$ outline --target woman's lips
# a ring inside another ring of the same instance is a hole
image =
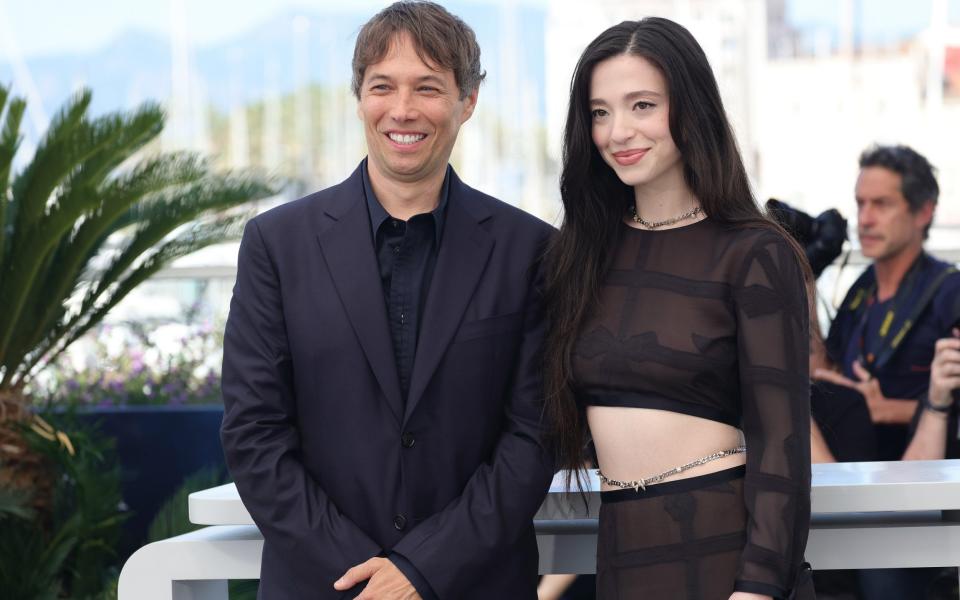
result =
[[[613,157],[618,164],[622,166],[628,166],[639,162],[645,155],[649,149],[637,149],[633,150],[627,150],[613,153]]]

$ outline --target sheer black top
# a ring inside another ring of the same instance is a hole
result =
[[[638,230],[625,225],[601,289],[598,307],[586,323],[574,351],[573,366],[578,398],[583,404],[640,407],[667,410],[730,424],[743,430],[747,448],[745,499],[748,516],[747,543],[741,558],[737,582],[789,591],[801,563],[809,526],[810,460],[809,442],[808,313],[804,281],[795,255],[780,234],[768,229],[724,227],[709,218],[684,227],[659,231]]]

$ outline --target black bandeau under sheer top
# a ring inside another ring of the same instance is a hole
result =
[[[806,397],[808,349],[805,286],[792,249],[776,231],[753,228],[741,229],[722,227],[708,218],[687,226],[659,231],[638,230],[625,225],[610,269],[604,277],[598,305],[574,348],[573,364],[578,400],[585,405],[620,406],[662,409],[709,419],[741,428],[744,392],[750,393],[760,384],[777,386],[783,409]]]

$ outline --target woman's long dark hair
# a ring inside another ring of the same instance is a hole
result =
[[[627,21],[607,29],[588,45],[579,60],[572,79],[568,114],[564,134],[560,191],[565,214],[561,228],[547,252],[547,300],[551,322],[545,358],[546,408],[553,447],[560,467],[577,474],[578,482],[587,440],[585,416],[574,399],[571,360],[573,346],[585,319],[596,305],[602,279],[612,252],[618,242],[626,209],[634,200],[633,188],[623,183],[605,162],[593,142],[590,100],[590,80],[597,63],[624,54],[642,57],[658,68],[667,83],[670,133],[682,157],[684,180],[712,221],[731,226],[775,229],[793,245],[802,264],[806,264],[801,250],[781,228],[763,215],[755,200],[713,74],[702,48],[686,29],[673,21],[652,17],[637,21]]]

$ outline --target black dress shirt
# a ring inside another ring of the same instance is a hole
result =
[[[440,202],[432,212],[415,215],[405,222],[389,215],[376,197],[371,186],[365,160],[363,171],[363,183],[380,274],[402,395],[406,403],[423,311],[432,276],[442,232],[449,187],[449,168],[441,187]]]
[[[450,166],[441,187],[440,203],[432,212],[415,215],[405,222],[389,215],[376,197],[369,179],[366,159],[362,167],[363,184],[380,275],[403,400],[406,404],[423,310],[433,273],[442,232],[449,190]],[[403,573],[424,600],[437,600],[437,596],[423,576],[405,556],[395,552],[386,552],[385,556]]]

